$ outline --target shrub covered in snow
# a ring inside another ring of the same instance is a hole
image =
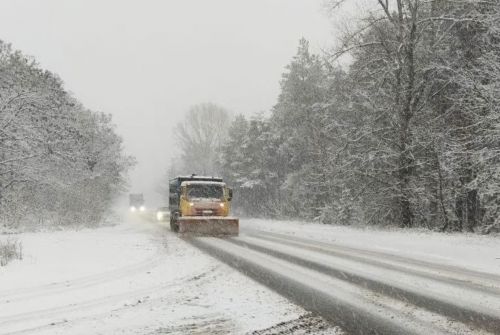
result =
[[[22,243],[15,240],[10,240],[8,239],[4,241],[0,240],[0,266],[4,266],[12,260],[15,259],[22,259],[23,257]]]

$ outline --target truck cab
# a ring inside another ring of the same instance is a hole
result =
[[[207,181],[195,181],[185,181],[181,183],[180,192],[180,205],[179,205],[181,216],[228,216],[230,203],[230,191],[223,182]]]

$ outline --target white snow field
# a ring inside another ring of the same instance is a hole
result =
[[[172,234],[165,225],[132,219],[118,226],[84,230],[21,234],[15,237],[23,242],[25,260],[12,262],[0,269],[0,334],[242,334],[273,327],[279,322],[296,320],[306,314],[304,310],[229,267],[213,259]]]

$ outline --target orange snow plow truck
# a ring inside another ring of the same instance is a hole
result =
[[[239,218],[229,217],[230,211],[230,205],[232,198],[232,190],[228,188],[221,178],[207,177],[193,175],[189,176],[181,176],[174,178],[169,181],[169,195],[170,223],[171,230],[175,232],[202,235],[216,236],[221,235],[238,235],[239,231]]]

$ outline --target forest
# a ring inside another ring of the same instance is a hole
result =
[[[314,53],[307,40],[301,39],[296,53],[284,70],[276,103],[270,110],[250,116],[238,115],[214,103],[193,104],[182,122],[174,126],[174,134],[183,154],[174,159],[166,175],[171,176],[182,172],[221,175],[235,190],[234,208],[242,215],[295,219],[342,225],[420,227],[441,231],[488,232],[500,230],[500,4],[495,1],[458,0],[377,0],[356,24],[344,27],[328,50]],[[112,203],[126,188],[126,174],[134,165],[134,159],[124,153],[121,137],[117,134],[110,115],[88,109],[67,92],[61,79],[6,43],[0,41],[0,214],[2,225],[12,227],[22,224],[36,225],[97,224],[108,214]],[[324,9],[333,13],[347,1],[327,0]]]
[[[16,229],[22,226],[38,227],[72,225],[98,225],[109,212],[112,202],[126,187],[126,172],[134,165],[134,160],[123,153],[122,140],[116,133],[110,115],[92,111],[86,108],[64,89],[63,82],[55,74],[41,69],[33,59],[13,50],[10,45],[0,41],[0,224],[4,230]]]
[[[181,156],[175,159],[168,174],[184,171],[222,175],[235,190],[234,205],[242,215],[312,220],[328,224],[421,227],[439,231],[488,232],[500,229],[500,4],[495,1],[465,1],[378,0],[375,7],[353,28],[345,29],[331,49],[317,54],[311,52],[308,41],[300,40],[297,52],[286,68],[280,83],[281,89],[276,105],[267,113],[258,113],[251,117],[235,115],[214,104],[195,105],[189,112],[185,121],[173,129],[183,152],[202,152],[205,158],[201,163],[193,157]],[[344,1],[328,1],[328,10],[335,11]],[[338,60],[348,55],[350,64],[341,66]],[[207,123],[212,131],[199,132]],[[197,123],[188,119],[206,119]]]

